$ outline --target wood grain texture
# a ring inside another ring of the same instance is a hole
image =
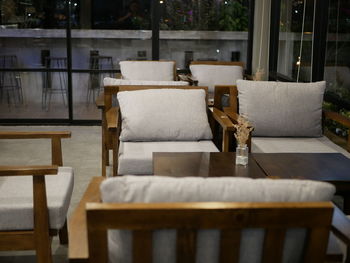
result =
[[[96,107],[100,109],[103,109],[105,107],[104,98],[104,92],[101,92],[97,98],[96,97],[95,103]]]
[[[212,115],[212,116],[219,125],[225,130],[230,131],[234,131],[235,129],[233,125],[233,123],[227,115],[223,112],[217,108],[214,107],[212,111],[210,111]]]
[[[51,246],[51,239],[49,233],[49,213],[47,205],[46,189],[45,182],[45,177],[39,177],[33,176],[33,188],[34,220],[34,235],[35,245],[36,249],[37,263],[52,263]]]
[[[0,166],[0,176],[20,176],[25,175],[34,176],[55,175],[58,173],[58,166],[56,165],[45,165],[41,166]]]
[[[112,129],[117,129],[118,125],[119,109],[119,107],[113,107],[106,112],[106,117],[107,127],[109,130]]]
[[[217,153],[213,152],[181,152],[176,153],[164,152],[153,152],[153,171],[155,175],[159,175],[177,177],[190,177],[194,176],[203,177],[220,177],[224,176],[258,178],[266,178],[266,175],[257,164],[253,158],[249,157],[248,165],[247,167],[238,165],[235,164],[235,153],[231,152],[221,152]]]
[[[72,262],[87,262],[88,258],[88,251],[87,228],[85,211],[85,207],[88,202],[100,202],[100,190],[99,192],[100,183],[106,178],[102,177],[94,177],[91,181],[84,194],[77,207],[72,214],[68,222],[68,228],[69,242],[68,251],[69,261]]]
[[[59,166],[63,166],[63,159],[62,152],[61,139],[57,137],[53,138],[51,140],[52,161],[52,164],[55,165]]]
[[[280,228],[269,228],[265,230],[265,234],[264,245],[262,262],[265,263],[276,262],[280,262],[282,263],[283,256],[283,252],[285,236],[286,229]]]
[[[341,113],[330,111],[323,111],[323,115],[325,119],[329,119],[339,123],[350,129],[350,118],[349,118],[345,116],[340,114]],[[346,148],[349,153],[350,151],[350,134],[349,132],[347,139],[347,144]]]
[[[179,263],[195,263],[196,261],[196,241],[197,231],[194,229],[179,229],[177,232],[176,254],[176,262]]]
[[[153,241],[152,231],[146,230],[135,230],[133,232],[132,251],[133,263],[152,263],[153,261],[152,245]]]
[[[54,138],[58,137],[59,138],[70,138],[71,136],[71,132],[67,131],[49,132],[36,131],[30,132],[7,131],[6,131],[0,131],[0,139],[37,139],[50,138]]]
[[[8,231],[0,232],[0,251],[6,251],[25,250],[34,250],[35,248],[34,231],[32,230],[30,231]]]
[[[152,231],[156,229],[177,229],[178,247],[177,252],[178,262],[195,262],[195,247],[196,231],[200,229],[231,229],[235,231],[247,228],[268,228],[272,234],[269,238],[271,245],[273,240],[279,240],[284,234],[284,230],[275,232],[275,229],[299,228],[299,227],[312,229],[307,250],[307,260],[311,254],[317,259],[325,259],[328,237],[324,232],[328,229],[328,235],[332,218],[333,206],[330,202],[280,203],[232,203],[211,202],[207,203],[126,203],[122,204],[100,203],[87,203],[88,228],[104,232],[108,229],[128,229]],[[100,245],[93,243],[101,241],[89,237],[90,246],[94,254],[105,253],[105,249],[98,250]],[[236,234],[232,234],[236,239],[232,242],[237,242]],[[279,262],[277,259],[269,262]],[[305,261],[309,262],[323,262],[321,261]]]
[[[239,263],[240,248],[241,234],[241,230],[239,229],[223,229],[221,230],[220,239],[220,251],[219,262],[224,263],[228,262],[233,263]]]

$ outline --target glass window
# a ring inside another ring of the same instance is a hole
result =
[[[161,13],[160,24],[160,59],[166,59],[175,60],[179,69],[187,68],[191,60],[207,60],[230,61],[246,61],[248,33],[249,7],[249,0],[200,0],[196,1],[182,0],[160,0]]]
[[[0,102],[1,114],[0,119],[68,119],[68,93],[67,70],[66,39],[65,29],[60,29],[66,26],[67,18],[65,11],[64,1],[44,1],[14,0],[2,0],[1,4],[0,57]]]
[[[277,72],[281,74],[297,81],[311,81],[311,66],[313,27],[314,5],[315,4],[314,0],[281,0],[280,25],[279,42]]]

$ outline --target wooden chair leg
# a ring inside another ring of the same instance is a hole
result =
[[[37,263],[52,263],[51,242],[51,238],[49,234],[49,218],[47,204],[46,194],[45,177],[33,176],[33,192],[34,214],[34,234],[35,246],[37,258]]]
[[[67,218],[66,220],[63,227],[59,230],[59,236],[60,244],[63,245],[67,245],[68,243],[68,235],[67,222]]]
[[[113,176],[117,176],[118,174],[118,153],[119,155],[118,150],[118,139],[119,138],[115,137],[113,139]]]

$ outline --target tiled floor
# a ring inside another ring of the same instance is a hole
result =
[[[29,126],[25,127],[21,126],[14,127],[0,126],[0,131],[7,130],[15,130],[24,131],[45,130],[49,131],[60,130],[68,130],[72,132],[72,139],[65,139],[62,141],[64,165],[74,167],[74,172],[75,184],[69,212],[70,215],[81,198],[92,176],[101,176],[101,127],[97,126],[86,126],[82,127],[74,126]],[[50,140],[0,140],[0,165],[33,164],[50,164]],[[30,251],[24,251],[22,252],[0,252],[0,263],[35,263],[35,254]],[[53,252],[54,263],[63,263],[67,262],[67,246],[59,245],[58,237],[54,237],[52,250]]]

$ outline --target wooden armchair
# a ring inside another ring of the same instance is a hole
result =
[[[105,125],[103,145],[103,158],[107,158],[110,148],[113,152],[113,174],[114,176],[118,174],[119,150],[119,137],[122,127],[122,125],[119,107],[112,107],[112,96],[117,94],[120,91],[130,91],[154,89],[190,89],[194,90],[203,89],[207,92],[207,87],[181,86],[106,86],[105,88],[104,97]],[[211,129],[217,122],[222,128],[223,136],[222,151],[228,151],[228,144],[229,132],[233,130],[234,128],[232,123],[226,115],[218,109],[214,108],[207,111]],[[210,149],[209,151],[217,151],[216,146],[210,146],[208,147],[196,147],[192,148],[192,151],[207,151]],[[107,165],[107,159],[103,159],[103,164]],[[173,151],[179,151],[178,149]],[[182,150],[186,152],[186,149]],[[148,172],[144,174],[150,173]]]
[[[121,61],[120,63],[121,73],[118,79],[108,78],[104,79],[104,86],[140,85],[159,85],[163,86],[167,85],[172,86],[174,85],[183,86],[189,85],[187,81],[178,81],[179,79],[177,74],[176,63],[175,61],[148,61]],[[106,110],[104,97],[104,93],[102,91],[96,100],[96,107],[101,110],[102,118],[102,176],[106,176],[106,168],[109,164],[109,152],[112,148],[112,140],[108,137],[108,133],[106,125]],[[161,74],[157,69],[163,70]]]
[[[152,231],[159,229],[177,229],[176,252],[176,262],[196,262],[196,232],[201,229],[221,229],[219,262],[238,262],[240,256],[239,252],[242,229],[247,228],[262,228],[266,229],[264,240],[262,256],[262,262],[282,262],[283,246],[286,236],[286,230],[290,228],[306,227],[310,231],[303,257],[303,262],[325,262],[327,258],[327,245],[331,226],[333,205],[330,203],[192,203],[127,204],[126,204],[113,204],[87,203],[87,219],[89,250],[89,262],[108,262],[107,235],[107,229],[122,229],[133,230],[133,238],[132,247],[133,262],[152,262]],[[347,220],[348,228],[350,222]],[[349,245],[349,236],[347,240]]]
[[[107,241],[106,230],[111,229],[123,229],[134,230],[134,241],[132,245],[134,254],[134,262],[151,262],[152,234],[153,230],[168,228],[178,229],[177,250],[178,262],[195,262],[195,234],[198,229],[221,229],[220,254],[219,262],[237,262],[239,255],[239,245],[241,238],[241,229],[250,227],[267,228],[264,244],[264,262],[281,262],[283,244],[286,228],[305,227],[310,229],[307,249],[305,251],[304,262],[342,262],[343,257],[335,239],[335,235],[348,246],[350,245],[350,220],[337,208],[328,202],[298,203],[230,203],[226,202],[206,203],[120,203],[100,203],[100,185],[105,179],[101,177],[94,177],[72,217],[69,225],[70,233],[69,258],[71,263],[78,262],[107,262]],[[348,257],[346,262],[350,262]]]
[[[52,236],[59,234],[60,244],[68,244],[68,238],[66,218],[67,211],[73,188],[73,173],[71,167],[58,168],[63,165],[61,146],[61,138],[70,138],[71,132],[0,132],[0,139],[51,139],[52,149],[52,165],[30,166],[0,166],[0,196],[5,198],[0,198],[0,216],[2,219],[0,222],[0,250],[36,250],[37,263],[47,263],[52,262],[51,249]],[[28,180],[30,175],[33,181]],[[50,191],[46,194],[46,188]]]
[[[217,101],[217,107],[222,109],[235,124],[239,115],[238,103],[239,105],[237,86],[222,86],[217,88],[218,89],[217,94],[229,94],[230,98],[230,106],[222,108],[218,98]],[[325,120],[331,120],[343,125],[350,129],[350,119],[336,112],[329,111],[327,110],[323,110],[323,125]],[[350,135],[349,133],[347,140],[343,142],[346,146],[347,151],[350,152]],[[336,147],[344,154],[350,158],[350,153],[349,155],[345,152],[339,147]],[[249,142],[248,140],[248,145],[251,145],[252,141],[252,137],[251,136]],[[249,147],[250,150],[253,147]],[[322,129],[325,131],[325,128]]]

